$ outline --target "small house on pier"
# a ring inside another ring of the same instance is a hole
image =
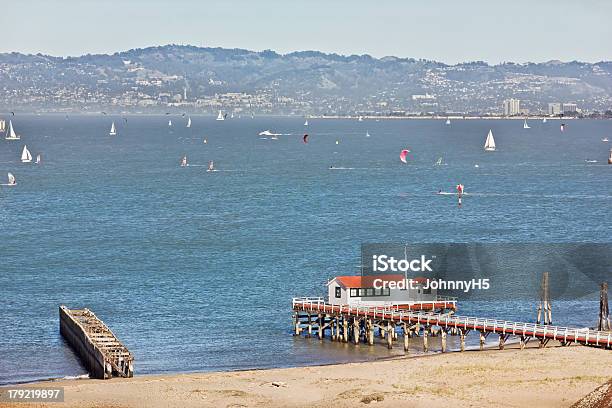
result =
[[[429,302],[437,300],[437,290],[428,288],[427,279],[422,277],[406,279],[404,275],[396,274],[392,275],[360,276],[339,276],[332,279],[328,282],[328,303],[332,305],[367,306],[371,307],[380,306],[401,306],[416,302]]]

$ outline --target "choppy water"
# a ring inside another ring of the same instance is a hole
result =
[[[450,127],[439,121],[310,120],[308,145],[302,144],[303,118],[246,118],[217,122],[213,118],[193,116],[193,128],[184,128],[185,118],[173,117],[174,128],[167,128],[167,116],[118,117],[104,116],[16,116],[13,120],[22,142],[0,141],[0,178],[13,171],[19,184],[16,188],[0,188],[0,383],[82,374],[83,368],[59,335],[57,309],[60,304],[94,309],[136,356],[136,373],[218,370],[295,365],[376,358],[390,354],[383,346],[370,349],[293,338],[290,334],[290,304],[292,296],[323,295],[327,278],[357,272],[361,242],[611,242],[612,166],[605,165],[610,145],[600,141],[603,136],[612,137],[612,121],[570,121],[562,134],[557,121],[533,122],[531,131],[522,130],[522,121],[455,120]],[[502,304],[484,308],[472,304],[460,305],[461,313],[533,320],[533,305]],[[556,306],[558,322],[591,326],[597,314],[594,302]],[[464,199],[464,207],[458,210],[454,198],[432,194],[440,189],[449,191],[459,182],[476,195]],[[24,142],[34,154],[43,152],[42,167],[18,163]],[[488,128],[493,128],[499,151],[485,154],[482,148]],[[293,135],[262,141],[256,134],[265,129]],[[399,151],[407,146],[412,150],[409,166],[399,163]],[[193,166],[180,169],[178,160],[185,152]],[[111,119],[117,122],[119,136],[108,136]],[[207,174],[205,164],[213,159],[219,171]],[[432,166],[441,155],[447,166]],[[596,159],[600,162],[588,165],[584,159]]]

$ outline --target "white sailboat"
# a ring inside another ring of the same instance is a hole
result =
[[[359,116],[358,119],[359,122],[362,122],[363,121],[363,117],[361,116]]]
[[[189,128],[191,127],[192,121],[191,123],[191,119],[189,116],[188,119],[186,127]]]
[[[610,154],[608,160],[608,164],[612,164],[612,149],[610,149]]]
[[[115,123],[113,120],[109,134],[111,136],[115,136],[117,134],[115,124]]]
[[[308,126],[309,124],[308,125],[308,120],[306,119],[304,123],[304,126]]]
[[[188,165],[187,158],[186,154],[182,159],[180,165],[182,167],[187,167]]]
[[[24,145],[24,146],[21,157],[21,162],[24,163],[30,163],[32,160],[32,156],[30,152],[27,148],[27,145]]]
[[[211,160],[209,163],[207,170],[207,172],[210,172],[215,171],[214,166],[214,162]]]
[[[493,135],[492,130],[489,130],[485,143],[484,148],[485,151],[495,151],[496,149],[495,141]]]
[[[17,184],[14,175],[12,173],[8,172],[8,184],[5,185],[10,186],[15,186]]]
[[[523,128],[526,129],[530,129],[530,127],[527,122],[527,118],[526,120],[525,118]]]
[[[4,132],[6,129],[6,124],[5,120],[0,120],[0,132]]]
[[[41,158],[41,154],[37,154],[35,162],[35,164],[41,164],[42,160]]]
[[[542,123],[547,123],[547,118],[543,118]]]
[[[364,136],[369,137],[370,137],[370,135],[368,131],[366,131],[366,135]]]
[[[451,123],[450,119],[448,118],[447,117],[446,124],[446,125],[450,125]]]
[[[5,139],[8,140],[20,140],[20,135],[17,135],[14,130],[11,119],[10,121],[9,119],[9,127],[7,135]]]
[[[171,127],[172,127],[172,122],[170,119],[168,122],[168,126]]]
[[[225,118],[221,110],[220,110],[216,119],[217,121],[221,121],[225,120]]]
[[[439,157],[435,163],[436,166],[440,166],[443,165],[443,158],[441,157]]]

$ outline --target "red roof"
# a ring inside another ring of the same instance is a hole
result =
[[[399,274],[395,274],[391,275],[380,275],[361,277],[363,276],[339,276],[334,279],[342,286],[346,288],[354,288],[371,287],[374,279],[381,279],[388,282],[393,281],[398,282],[403,280],[406,276]],[[408,278],[413,280],[413,282],[423,284],[429,279],[422,277],[416,277],[414,278]]]

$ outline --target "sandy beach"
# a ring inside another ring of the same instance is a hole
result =
[[[373,362],[283,369],[149,376],[138,376],[132,379],[94,380],[66,380],[33,384],[28,386],[65,387],[65,403],[35,404],[12,404],[12,406],[87,407],[107,408],[132,407],[335,407],[375,406],[380,407],[447,407],[453,405],[476,407],[504,406],[511,407],[568,407],[612,378],[612,355],[610,351],[580,346],[539,349],[474,351],[447,353],[415,358],[404,358]]]

